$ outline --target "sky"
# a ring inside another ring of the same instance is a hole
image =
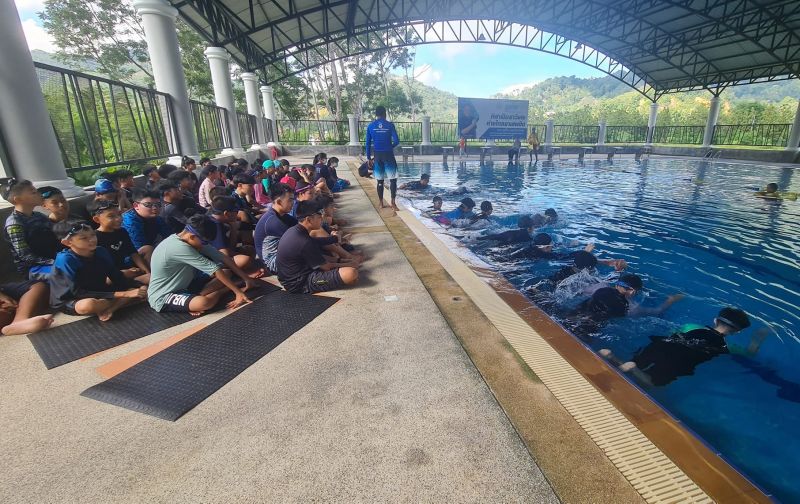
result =
[[[447,43],[417,46],[415,77],[421,82],[453,93],[458,96],[482,98],[501,92],[508,92],[530,86],[548,78],[557,76],[600,77],[604,74],[586,65],[564,58],[527,49],[480,43]],[[42,27],[36,12],[43,10],[45,0],[15,0],[30,50],[37,49],[48,52],[56,52],[53,40]]]

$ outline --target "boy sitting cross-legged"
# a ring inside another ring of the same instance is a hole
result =
[[[213,308],[224,294],[231,290],[235,295],[235,299],[227,304],[230,309],[251,302],[244,292],[257,284],[229,258],[225,256],[208,243],[216,238],[217,228],[216,224],[203,215],[194,215],[188,219],[187,227],[181,232],[168,237],[157,246],[153,254],[151,264],[151,275],[148,297],[149,304],[155,310],[161,312],[188,312],[194,315],[199,315]],[[223,268],[230,270],[244,282],[244,287],[240,289]]]
[[[104,247],[110,254],[116,267],[120,270],[126,278],[134,278],[139,282],[145,284],[149,283],[149,265],[134,246],[126,230],[122,228],[122,217],[117,206],[110,202],[100,201],[87,205],[87,209],[92,216],[92,220],[99,226],[96,232],[98,246]]]
[[[110,253],[105,248],[97,246],[97,237],[94,230],[88,222],[77,222],[61,238],[61,243],[67,248],[57,254],[49,279],[51,307],[72,315],[96,315],[102,321],[110,320],[114,312],[145,297],[147,288],[127,278],[115,267]]]

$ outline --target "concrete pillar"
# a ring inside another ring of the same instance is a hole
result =
[[[272,136],[272,142],[277,145],[280,145],[277,126],[277,117],[275,111],[275,107],[272,87],[268,86],[261,86],[260,90],[262,94],[262,99],[264,107],[265,118],[271,120]]]
[[[258,88],[258,78],[255,73],[245,72],[241,76],[244,86],[248,114],[255,116],[257,120],[257,136],[249,150],[259,150],[262,144],[266,145],[266,138],[264,130],[263,113],[260,103]]]
[[[353,114],[348,114],[347,117],[348,117],[349,139],[349,146],[353,146],[357,147],[361,145],[359,140],[358,129],[358,116]]]
[[[605,119],[601,119],[599,122],[599,127],[597,143],[598,146],[603,146],[606,142],[606,132],[607,124]]]
[[[26,41],[14,0],[0,0],[0,68],[2,72],[0,79],[0,129],[11,166],[17,178],[31,180],[38,186],[49,185],[60,188],[68,198],[85,194],[67,175],[55,134]]]
[[[552,147],[554,135],[554,122],[551,118],[545,121],[545,135],[544,146],[546,149]]]
[[[221,156],[228,156],[241,157],[244,153],[241,142],[230,74],[230,55],[224,48],[211,46],[206,49],[204,53],[209,62],[216,105],[226,109],[228,117],[227,125],[230,136],[230,147],[225,149],[221,152]]]
[[[177,131],[177,139],[172,139],[174,151],[198,160],[199,153],[193,120],[177,37],[175,20],[179,12],[164,0],[133,0],[132,4],[137,14],[141,17],[156,88],[159,91],[169,94],[172,99],[175,127]],[[168,163],[180,166],[180,157],[168,159]],[[178,145],[173,144],[176,140]]]
[[[789,136],[786,149],[789,150],[796,150],[800,149],[800,100],[798,106],[792,127]]]
[[[649,116],[648,121],[648,129],[646,139],[646,146],[651,146],[653,141],[654,133],[657,121],[658,109],[658,102],[653,102],[650,106]]]
[[[421,124],[422,135],[422,139],[421,146],[431,146],[431,118],[428,116],[423,116]]]
[[[717,94],[711,97],[709,113],[705,129],[702,147],[710,147],[712,144],[715,127],[718,119],[720,106],[720,98]]]

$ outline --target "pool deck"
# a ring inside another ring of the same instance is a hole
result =
[[[374,209],[374,182],[350,176],[355,186],[340,197],[340,214],[354,233],[353,243],[369,255],[357,288],[331,293],[342,300],[173,424],[78,396],[81,391],[102,380],[96,369],[103,365],[124,366],[120,359],[185,331],[194,321],[138,340],[47,372],[26,337],[0,337],[0,382],[4,383],[0,412],[4,430],[0,445],[3,456],[0,496],[4,502],[295,502],[299,501],[546,502],[643,502],[642,497],[580,425],[518,355],[495,326],[396,214]],[[614,373],[595,358],[593,372],[612,391]],[[207,323],[226,314],[207,316]],[[761,501],[750,493],[745,501]],[[579,349],[568,350],[585,359]]]

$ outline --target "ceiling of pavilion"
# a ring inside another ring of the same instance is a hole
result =
[[[670,91],[706,88],[713,91],[734,84],[800,77],[800,0],[557,0],[170,0],[184,18],[212,44],[225,47],[243,69],[265,71],[261,79],[271,83],[293,73],[339,57],[381,49],[388,45],[448,42],[498,43],[540,50],[582,61],[620,79],[653,99]]]

